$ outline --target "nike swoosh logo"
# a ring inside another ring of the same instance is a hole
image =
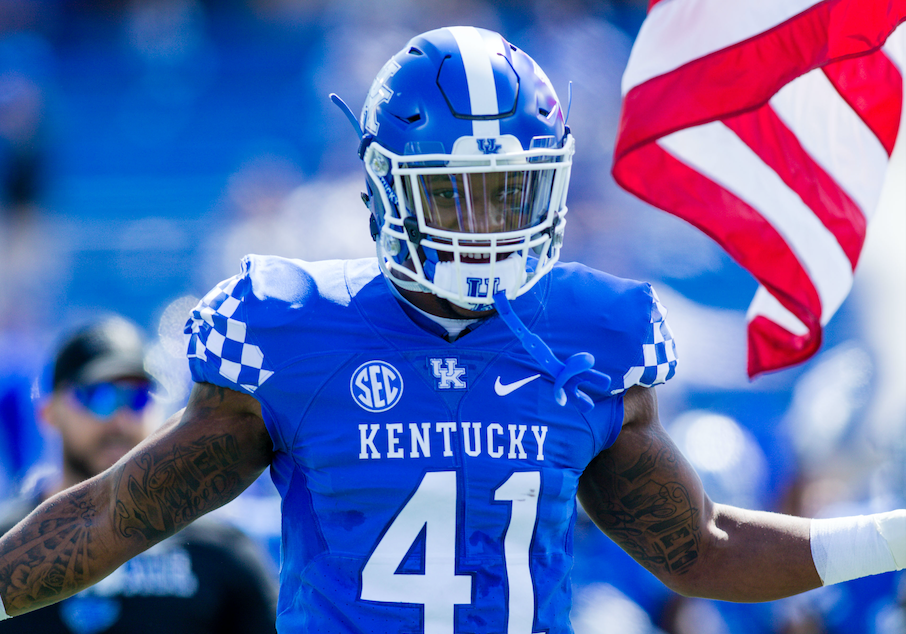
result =
[[[500,376],[497,377],[494,387],[495,393],[499,396],[505,396],[509,394],[530,382],[540,377],[542,374],[535,374],[535,375],[527,377],[512,383],[506,384],[501,383]]]

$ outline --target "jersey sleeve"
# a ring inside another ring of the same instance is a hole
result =
[[[643,329],[643,335],[639,343],[636,361],[620,376],[612,376],[611,394],[616,395],[635,385],[650,387],[664,383],[674,376],[677,363],[677,356],[673,334],[666,320],[667,310],[660,302],[654,289],[646,283],[645,287],[650,299],[647,325]]]
[[[254,341],[248,327],[247,312],[248,297],[253,299],[248,260],[244,260],[241,274],[218,283],[193,309],[185,327],[185,333],[190,335],[187,353],[193,381],[211,383],[238,391],[254,394],[259,387],[273,375],[273,370],[261,349]]]

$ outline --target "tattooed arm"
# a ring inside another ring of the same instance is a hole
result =
[[[103,579],[127,560],[177,532],[198,517],[234,499],[258,477],[270,462],[272,445],[261,416],[260,405],[250,396],[208,384],[196,384],[186,408],[106,471],[52,497],[0,539],[0,596],[11,617],[63,599]]]
[[[773,600],[819,587],[822,583],[814,567],[809,541],[809,520],[765,512],[751,511],[713,503],[704,491],[700,479],[659,423],[654,389],[633,387],[624,396],[624,427],[615,444],[594,459],[580,479],[579,500],[599,528],[670,588],[683,595],[744,602]]]

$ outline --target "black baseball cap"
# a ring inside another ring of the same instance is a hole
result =
[[[116,316],[96,321],[75,331],[61,346],[53,364],[51,389],[73,385],[85,385],[125,378],[152,379],[145,368],[144,339],[141,330],[133,323],[123,318]]]

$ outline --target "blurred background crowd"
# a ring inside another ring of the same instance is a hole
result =
[[[455,3],[399,0],[0,0],[0,500],[12,497],[56,457],[54,434],[35,417],[50,354],[61,333],[98,314],[118,313],[140,324],[149,335],[149,367],[160,385],[156,400],[163,417],[183,406],[190,386],[182,327],[193,304],[215,283],[236,273],[242,254],[264,253],[309,259],[373,256],[355,133],[327,95],[336,91],[357,112],[376,72],[412,35],[441,25],[470,24],[497,30],[537,59],[566,104],[571,93],[569,124],[577,140],[563,260],[577,260],[621,276],[652,281],[668,311],[680,358],[677,377],[658,390],[663,422],[700,473],[715,501],[815,516],[882,511],[906,505],[906,257],[906,220],[902,162],[869,233],[853,292],[826,329],[822,351],[807,364],[750,381],[745,374],[745,312],[757,283],[698,230],[621,192],[609,174],[619,112],[621,75],[648,4],[642,0],[461,0]],[[576,528],[574,628],[578,634],[903,634],[906,630],[906,574],[887,574],[769,604],[745,606],[677,598],[581,518]],[[267,475],[242,497],[217,513],[252,534],[279,560],[279,502]]]

